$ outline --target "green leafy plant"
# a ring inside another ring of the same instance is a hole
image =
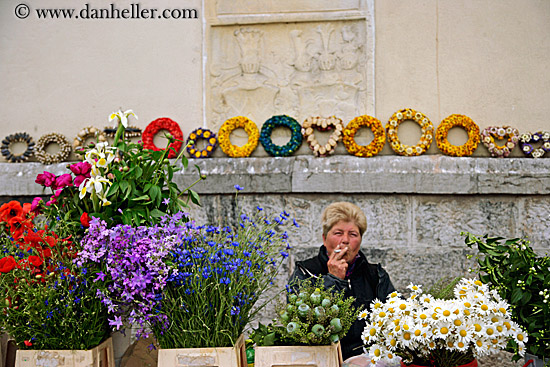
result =
[[[118,128],[112,146],[105,142],[91,144],[79,153],[84,157],[83,161],[69,165],[70,173],[57,176],[47,171],[38,175],[36,182],[52,191],[51,199],[45,203],[38,197],[33,202],[33,211],[41,210],[46,214],[52,229],[60,219],[73,227],[74,232],[83,233],[89,222],[89,217],[97,217],[107,222],[108,226],[119,224],[129,224],[138,226],[143,224],[158,223],[162,216],[180,211],[188,207],[190,201],[199,205],[199,195],[190,188],[204,177],[196,165],[199,174],[197,182],[182,191],[173,180],[174,174],[182,169],[175,164],[180,160],[184,169],[188,168],[188,160],[183,154],[184,148],[175,160],[169,160],[168,155],[172,147],[156,151],[144,148],[141,142],[132,142],[124,133],[128,123],[128,117],[134,113],[130,110],[125,112],[120,111],[111,115],[112,119],[119,119]],[[173,136],[168,136],[168,145],[174,141]]]
[[[528,331],[529,339],[526,344],[526,348],[529,353],[540,356],[550,356],[550,256],[537,256],[526,239],[517,238],[507,239],[501,237],[477,236],[467,233],[462,233],[465,237],[465,242],[468,247],[477,249],[479,253],[477,257],[480,272],[479,279],[488,284],[510,303],[514,319]],[[517,351],[516,345],[509,345],[510,349]],[[516,354],[515,359],[520,359]]]
[[[321,278],[314,281],[307,279],[298,284],[299,293],[289,293],[287,303],[279,303],[276,308],[277,316],[269,326],[260,325],[254,332],[252,338],[260,346],[276,345],[327,345],[338,342],[341,338],[345,336],[352,324],[358,318],[358,313],[353,305],[354,297],[344,298],[344,292],[336,292],[331,289],[325,289]]]

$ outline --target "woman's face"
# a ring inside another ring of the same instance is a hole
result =
[[[326,248],[329,258],[335,250],[341,250],[347,249],[342,257],[348,264],[355,258],[359,251],[362,239],[359,229],[354,222],[339,221],[329,230],[327,234],[323,236],[323,243]]]

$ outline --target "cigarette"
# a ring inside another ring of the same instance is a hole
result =
[[[339,249],[335,249],[334,251],[335,253],[339,253],[343,250]]]

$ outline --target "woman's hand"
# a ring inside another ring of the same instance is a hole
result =
[[[341,247],[339,244],[331,254],[327,263],[328,271],[331,274],[341,279],[345,279],[346,273],[348,268],[348,264],[346,260],[345,261],[345,256],[348,250],[348,246]]]

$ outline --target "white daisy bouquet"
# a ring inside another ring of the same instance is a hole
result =
[[[451,367],[467,364],[479,357],[496,353],[511,343],[515,344],[523,355],[527,336],[518,324],[512,321],[508,303],[486,285],[476,279],[461,279],[455,287],[453,299],[443,300],[422,292],[421,287],[412,284],[407,287],[412,291],[410,297],[405,299],[397,292],[391,293],[385,303],[378,300],[373,301],[372,310],[366,318],[367,324],[362,335],[365,345],[365,351],[369,353],[373,363],[379,360],[395,362],[397,356],[401,357],[404,365]],[[367,316],[367,312],[362,312],[361,316]]]

